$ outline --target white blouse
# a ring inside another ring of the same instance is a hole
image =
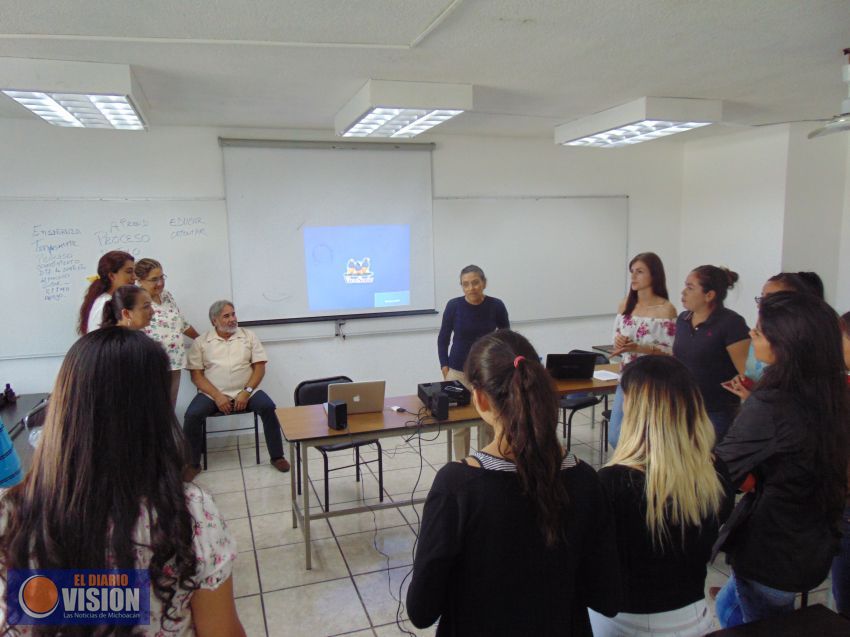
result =
[[[672,347],[676,329],[676,319],[659,318],[617,314],[614,327],[614,337],[619,335],[627,337],[639,345],[652,345],[668,354],[672,354]],[[623,352],[621,356],[623,366],[631,362],[643,354],[632,352]]]

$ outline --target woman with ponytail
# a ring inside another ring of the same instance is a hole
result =
[[[78,323],[78,334],[83,335],[100,327],[102,320],[104,306],[116,289],[124,285],[131,285],[135,283],[134,262],[134,257],[127,252],[119,251],[109,251],[99,259],[96,278],[94,277],[86,293],[80,309]]]
[[[686,279],[681,300],[685,310],[678,316],[673,347],[673,355],[682,362],[694,376],[701,392],[707,414],[715,429],[717,444],[722,440],[733,421],[740,406],[740,399],[725,389],[724,385],[745,371],[747,355],[750,342],[749,333],[745,320],[737,313],[723,306],[728,291],[738,280],[738,274],[726,268],[703,264],[691,271]]]
[[[147,291],[134,285],[125,285],[118,288],[104,306],[101,327],[107,327],[118,326],[136,330],[143,330],[150,324],[153,313],[152,300]]]
[[[479,416],[494,428],[494,440],[472,456],[443,467],[436,476],[425,505],[410,587],[407,594],[407,612],[413,624],[421,629],[439,620],[437,636],[450,635],[591,635],[587,606],[610,617],[620,605],[621,588],[611,511],[593,468],[564,451],[556,435],[558,404],[552,381],[530,343],[523,336],[505,329],[479,338],[471,349],[465,371]]]

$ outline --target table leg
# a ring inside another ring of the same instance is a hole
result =
[[[309,495],[311,488],[308,471],[308,445],[302,442],[300,446],[301,451],[303,514],[303,533],[305,544],[305,566],[306,570],[312,570],[311,549],[310,518],[310,512]]]
[[[447,439],[447,463],[452,463],[452,445],[453,435],[455,430],[447,427],[446,431]]]
[[[295,506],[297,496],[296,489],[296,475],[290,475],[291,489],[292,515],[292,524],[293,528],[297,528],[297,516]],[[296,452],[296,448],[294,443],[289,443],[290,457],[295,464]],[[293,474],[296,472],[293,469]]]

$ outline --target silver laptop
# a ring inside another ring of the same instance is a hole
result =
[[[380,412],[384,410],[385,388],[385,381],[375,381],[354,382],[346,383],[336,383],[328,385],[328,401],[340,400],[347,403],[347,411],[348,415],[361,413]],[[324,408],[327,412],[327,402]]]

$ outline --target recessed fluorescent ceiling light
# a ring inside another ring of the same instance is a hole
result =
[[[0,85],[3,93],[52,125],[66,127],[129,130],[145,130],[145,123],[138,106],[138,98],[141,94],[127,65],[103,64],[3,58],[0,62]]]
[[[646,97],[560,126],[555,128],[555,142],[566,146],[613,148],[630,145],[702,127],[722,120],[722,102],[718,100]]]
[[[472,89],[470,85],[370,80],[339,112],[335,119],[336,134],[345,137],[412,138],[472,108]]]
[[[57,126],[95,128],[110,128],[126,130],[141,130],[145,127],[126,95],[85,95],[2,90],[4,93],[49,123]]]

